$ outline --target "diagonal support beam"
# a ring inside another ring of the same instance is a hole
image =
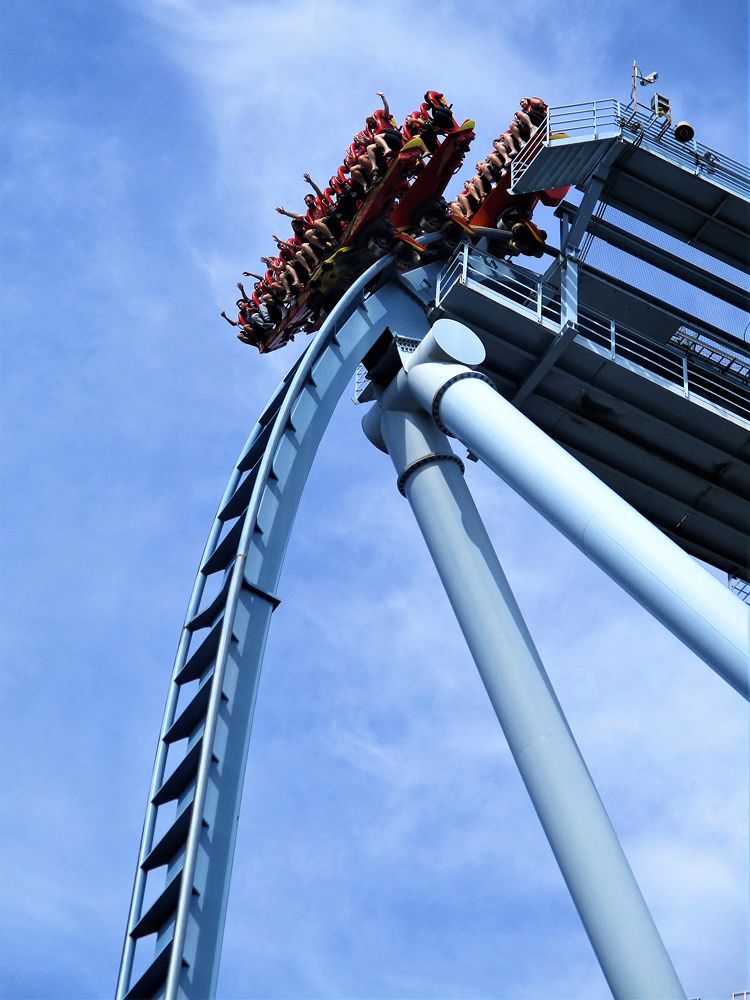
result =
[[[521,408],[524,402],[554,365],[572,341],[578,331],[575,323],[567,322],[563,326],[559,333],[530,370],[521,383],[512,399],[513,404]]]
[[[427,344],[420,357],[416,351],[405,380],[421,406],[523,497],[744,697],[750,698],[750,609],[666,536],[494,390],[487,379],[463,365],[441,363],[429,357]]]
[[[613,995],[618,998],[675,998],[685,996],[632,872],[566,720],[463,477],[463,467],[445,437],[426,414],[376,407],[365,417],[364,426],[373,443],[388,450],[397,473],[399,490],[406,496],[426,542],[510,748]]]

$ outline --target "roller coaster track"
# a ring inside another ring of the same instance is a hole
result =
[[[245,769],[262,661],[284,557],[304,485],[332,412],[359,364],[387,327],[401,347],[429,333],[425,302],[434,294],[437,314],[458,319],[467,344],[482,329],[489,345],[482,380],[443,379],[439,365],[416,364],[398,372],[421,409],[448,408],[452,432],[730,683],[746,695],[746,674],[725,651],[732,642],[733,658],[747,636],[745,610],[690,561],[674,562],[681,548],[747,581],[738,526],[747,521],[747,350],[735,338],[603,271],[581,269],[579,249],[585,235],[602,236],[672,277],[689,278],[694,290],[742,308],[747,299],[737,276],[718,284],[710,265],[698,270],[660,247],[661,231],[740,271],[746,270],[745,249],[750,220],[746,169],[695,148],[688,157],[660,132],[649,147],[615,101],[551,108],[565,117],[564,136],[547,127],[546,139],[513,169],[520,194],[576,182],[585,195],[561,231],[560,259],[544,277],[465,244],[441,268],[397,278],[394,255],[381,258],[350,286],[267,404],[235,464],[206,543],[181,632],[156,752],[116,993],[118,999],[207,1000],[215,994]],[[591,830],[569,850],[565,810],[544,811],[549,782],[541,781],[535,803],[552,845],[565,843],[571,864],[563,872],[614,996],[684,996],[637,885],[611,892],[613,873],[626,870],[610,854],[604,883],[597,858],[620,846],[605,814],[594,851]],[[660,526],[673,548],[644,543],[629,563],[602,542],[594,554],[566,513],[576,505],[561,498],[574,483],[578,503],[588,504],[592,471],[607,490],[608,529],[597,536],[631,543]],[[440,565],[457,593],[452,553],[466,544],[466,530],[457,517],[450,552]],[[564,780],[567,805],[583,800],[583,761]],[[639,224],[603,227],[595,209],[601,201]],[[446,479],[453,510],[470,511],[472,501]],[[485,629],[459,605],[480,650],[485,650]],[[622,907],[627,902],[640,914],[622,934]],[[487,693],[496,692],[495,660],[474,656],[493,679]],[[603,883],[609,895],[591,905],[585,901]],[[558,489],[548,489],[548,473],[559,466]],[[403,441],[390,423],[393,457]],[[488,539],[482,572],[496,559]],[[365,383],[359,400],[372,399],[372,387]],[[492,701],[502,724],[503,698]],[[649,941],[651,961],[644,960],[643,941]],[[508,462],[520,441],[518,465]],[[656,239],[640,238],[642,224]],[[440,459],[442,440],[430,452]]]
[[[278,604],[276,589],[299,501],[318,447],[336,405],[364,355],[384,329],[386,316],[397,310],[424,314],[414,300],[391,280],[365,299],[367,285],[386,276],[395,259],[390,255],[377,261],[347,290],[304,353],[281,382],[252,431],[233,470],[207,540],[180,637],[156,753],[117,988],[117,1000],[159,996],[167,999],[211,997],[215,991],[248,746],[263,656],[272,612]],[[155,950],[146,968],[138,970],[134,961],[137,941],[155,934]],[[147,875],[162,868],[166,873],[157,895],[147,903]],[[204,599],[208,579],[222,573],[221,585],[213,599]]]

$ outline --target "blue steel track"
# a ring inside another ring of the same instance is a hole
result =
[[[265,645],[286,549],[303,489],[320,442],[335,407],[362,358],[383,331],[386,316],[425,325],[424,311],[407,292],[390,280],[366,298],[365,291],[377,278],[382,282],[393,265],[392,255],[378,260],[346,291],[302,356],[282,381],[255,425],[235,465],[208,536],[181,633],[156,752],[117,989],[117,1000],[136,997],[207,998],[215,993],[248,746]],[[137,942],[150,936],[154,944],[147,965],[134,961]],[[211,601],[203,601],[208,579],[222,573],[220,591]],[[158,880],[158,893],[147,892]]]

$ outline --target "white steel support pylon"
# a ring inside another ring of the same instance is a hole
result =
[[[376,445],[387,450],[398,473],[398,486],[410,504],[523,779],[612,993],[615,998],[684,998],[684,992],[566,720],[463,477],[463,467],[446,438],[427,414],[394,408],[409,405],[408,391],[386,391],[364,421],[365,432]]]

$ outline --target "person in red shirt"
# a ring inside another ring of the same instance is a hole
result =
[[[274,258],[263,258],[263,262],[267,264],[267,270],[263,276],[250,272],[243,272],[243,276],[250,276],[257,279],[254,287],[257,292],[267,291],[272,295],[275,301],[284,302],[289,296],[290,289],[285,276],[283,283],[280,279],[280,269],[274,265]],[[236,285],[246,300],[247,295],[241,282]]]
[[[312,178],[309,173],[305,172],[303,175],[303,179],[311,186],[316,196],[324,206],[327,211],[333,203],[331,196],[322,190]]]
[[[493,140],[493,151],[488,155],[487,159],[498,171],[502,171],[506,169],[510,162],[510,156],[506,147],[500,138]]]
[[[323,220],[326,210],[323,200],[309,193],[304,199],[307,207],[307,212],[303,214],[288,211],[282,205],[276,208],[277,212],[294,220],[302,220],[307,227],[304,232],[305,240],[320,250],[325,250],[333,241],[333,235]]]
[[[439,146],[438,133],[427,115],[419,110],[406,116],[401,131],[404,141],[407,142],[415,138],[419,138],[426,154],[434,153]]]
[[[541,98],[535,97],[525,97],[519,102],[523,113],[529,118],[530,125],[535,127],[542,123],[547,115],[548,107],[546,103]],[[516,111],[516,115],[521,114]]]
[[[378,155],[380,155],[382,164],[386,165],[403,146],[403,137],[390,113],[389,103],[383,92],[376,93],[381,99],[384,108],[375,111],[366,118],[366,131],[371,137],[365,148],[365,154],[370,164],[370,173],[375,173],[378,168]],[[367,169],[361,156],[360,163]]]
[[[287,242],[274,235],[273,237],[286,264],[286,273],[291,279],[294,292],[299,292],[317,265],[319,259],[311,246],[296,236],[292,236]]]
[[[260,317],[254,304],[244,299],[239,299],[236,303],[239,309],[237,321],[233,320],[223,310],[220,314],[230,325],[240,330],[237,336],[243,343],[253,346],[259,347],[262,342],[259,335],[260,330],[271,328]]]

